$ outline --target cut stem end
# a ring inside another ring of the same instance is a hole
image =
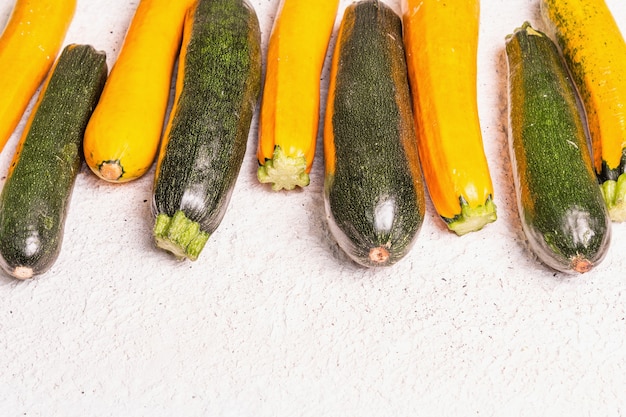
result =
[[[310,179],[307,169],[307,162],[305,156],[288,156],[279,146],[275,146],[272,159],[267,159],[264,164],[260,165],[257,171],[257,177],[260,183],[271,183],[273,191],[288,190],[292,190],[297,187],[304,187],[309,185]]]
[[[600,187],[611,219],[614,222],[622,222],[626,221],[626,174],[621,174],[617,180],[607,180],[602,183]]]
[[[160,248],[170,252],[179,259],[188,259],[195,261],[199,256],[209,237],[208,233],[201,230],[198,223],[188,219],[182,211],[178,211],[171,217],[163,213],[157,215],[153,232],[156,245]]]
[[[471,207],[461,196],[460,200],[461,213],[452,218],[443,218],[450,230],[460,236],[472,232],[480,230],[486,225],[493,222],[497,219],[497,211],[496,206],[491,197],[486,200],[485,204],[477,207]]]

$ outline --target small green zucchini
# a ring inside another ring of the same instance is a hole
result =
[[[0,198],[0,263],[5,272],[18,279],[28,279],[48,271],[60,254],[66,216],[74,183],[82,163],[81,145],[88,120],[99,98],[107,76],[106,56],[89,45],[72,44],[64,48],[45,83],[41,93],[28,121],[13,158]]]
[[[530,248],[542,262],[555,270],[572,273],[586,273],[605,257],[610,244],[611,222],[592,165],[587,134],[579,98],[564,61],[553,41],[544,34],[534,29],[526,22],[505,39],[509,81],[509,143],[520,218]]]
[[[216,230],[224,215],[244,158],[250,126],[261,88],[261,59],[260,28],[255,9],[245,0],[199,0],[187,15],[179,62],[174,103],[158,157],[153,193],[153,213],[156,219],[153,234],[157,246],[170,252],[180,259],[197,259],[210,235]]]
[[[324,199],[330,230],[341,248],[356,262],[367,267],[392,265],[406,255],[411,248],[423,223],[425,208],[425,194],[415,137],[415,130],[402,37],[401,19],[391,8],[377,0],[368,0],[350,4],[345,11],[334,50],[325,118],[324,137],[325,172]]]

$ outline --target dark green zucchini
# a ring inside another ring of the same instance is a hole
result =
[[[425,210],[425,194],[415,139],[415,130],[402,37],[401,19],[392,9],[381,2],[372,0],[353,3],[345,10],[334,51],[326,112],[324,137],[325,169],[324,198],[330,230],[342,249],[356,262],[367,267],[392,265],[406,255],[412,246],[423,222]]]
[[[73,45],[65,46],[54,66],[33,110],[10,166],[8,175],[0,196],[0,255],[2,268],[12,276],[21,279],[27,279],[45,272],[53,265],[60,253],[66,216],[74,183],[82,162],[81,145],[87,122],[98,100],[107,76],[106,55],[87,45]]]
[[[520,218],[530,248],[545,264],[558,271],[582,273],[588,271],[605,257],[611,237],[610,219],[592,165],[587,134],[577,92],[556,46],[550,38],[525,23],[506,38],[506,52],[509,74],[509,98],[510,150]]]
[[[173,253],[176,257],[196,260],[210,235],[219,225],[224,215],[244,157],[251,122],[258,99],[261,83],[261,54],[259,21],[252,6],[246,0],[199,0],[195,8],[188,14],[179,63],[176,96],[159,154],[153,194],[153,209],[156,219],[153,233],[157,246]]]

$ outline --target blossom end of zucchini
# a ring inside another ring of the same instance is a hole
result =
[[[310,177],[307,171],[307,164],[305,156],[289,156],[279,146],[275,146],[272,159],[267,159],[264,164],[260,165],[257,171],[257,177],[260,183],[271,183],[273,191],[288,190],[292,190],[297,187],[305,187],[309,185],[310,181]]]
[[[581,255],[574,257],[571,261],[571,267],[572,271],[580,273],[580,274],[588,272],[594,267],[594,264],[583,256]]]
[[[124,174],[124,170],[119,160],[111,160],[102,162],[98,167],[98,171],[96,173],[98,176],[106,181],[113,182],[119,182]]]
[[[622,222],[626,221],[626,174],[622,174],[615,180],[605,180],[600,186],[610,217],[613,222]]]
[[[468,233],[480,230],[486,225],[493,222],[497,219],[497,213],[496,206],[491,196],[486,199],[485,204],[477,207],[472,207],[460,196],[460,201],[461,213],[451,218],[443,218],[450,230],[461,236]]]
[[[31,267],[23,266],[18,266],[11,271],[11,276],[20,280],[28,280],[34,277],[34,272],[32,268]]]
[[[156,245],[160,248],[170,252],[179,260],[188,259],[193,261],[197,260],[209,237],[209,233],[202,231],[198,223],[188,219],[182,211],[178,211],[171,217],[161,212],[156,218],[153,233]]]

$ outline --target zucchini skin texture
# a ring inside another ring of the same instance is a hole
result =
[[[43,88],[26,127],[10,166],[8,175],[0,196],[0,263],[5,272],[16,278],[27,279],[45,272],[54,264],[60,252],[63,238],[65,221],[75,180],[82,164],[81,145],[87,122],[98,100],[107,76],[106,55],[87,45],[72,44],[64,48]]]
[[[610,245],[611,221],[594,173],[585,127],[578,96],[564,62],[552,40],[526,23],[506,39],[506,50],[509,72],[509,85],[510,149],[520,217],[530,248],[542,262],[556,270],[571,273],[588,271],[604,258]]]
[[[401,18],[390,8],[380,1],[362,1],[351,5],[345,10],[334,52],[325,120],[324,150],[326,167],[324,190],[325,207],[331,232],[342,249],[357,263],[367,267],[387,266],[396,263],[410,251],[422,225],[425,211],[425,193],[418,156],[402,36]]]
[[[162,143],[156,171],[153,195],[153,213],[157,219],[153,233],[158,246],[170,251],[179,258],[197,259],[209,235],[215,231],[223,218],[241,167],[246,148],[250,126],[261,88],[261,47],[259,23],[254,9],[246,0],[200,0],[188,16],[180,59],[176,94],[173,112]],[[182,217],[199,233],[202,243],[181,242],[180,232],[169,227],[168,220]]]

